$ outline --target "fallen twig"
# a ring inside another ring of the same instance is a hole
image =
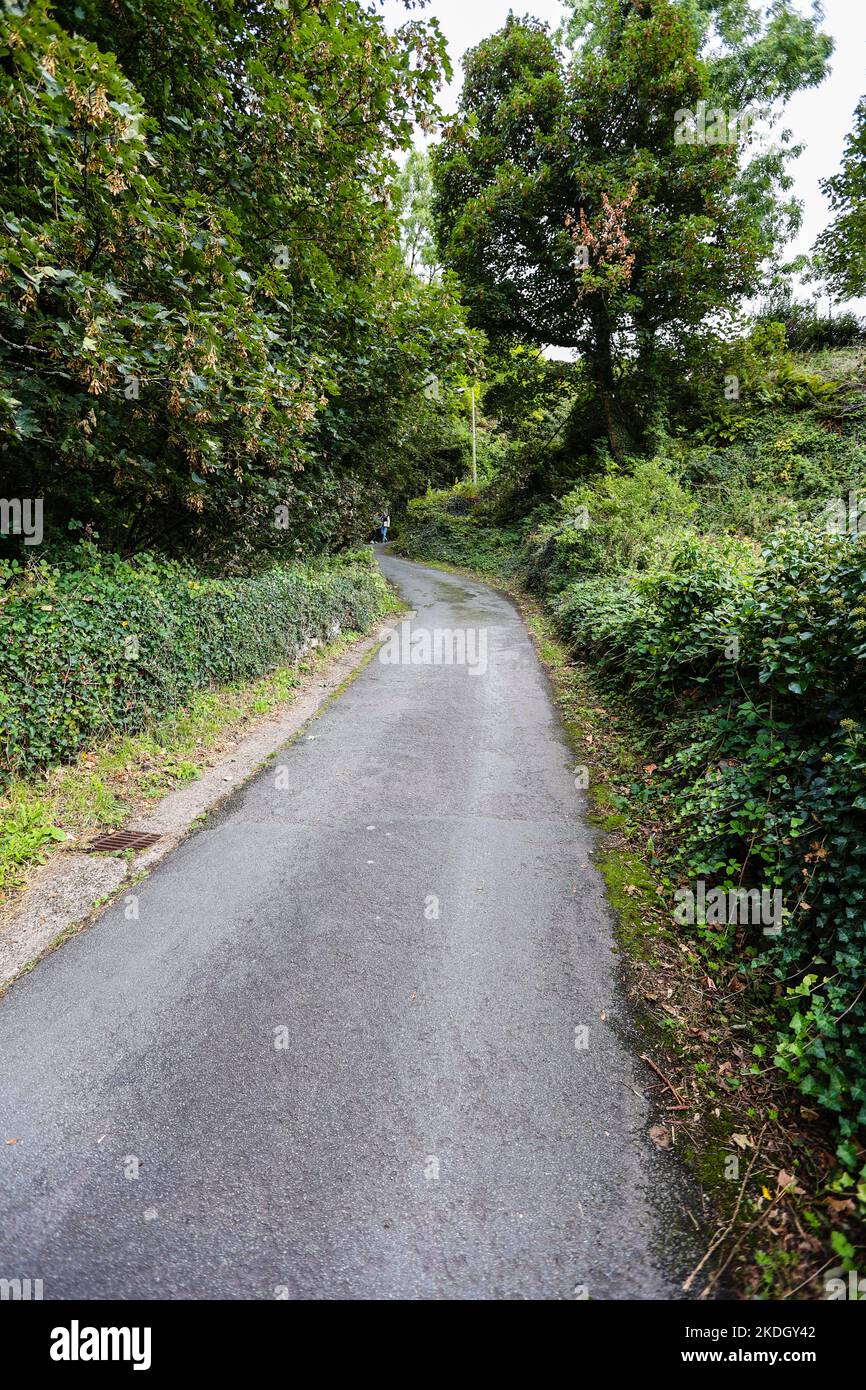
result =
[[[684,1100],[681,1094],[650,1057],[645,1054],[640,1054],[641,1058],[651,1067],[676,1097],[681,1106],[671,1108],[680,1108],[689,1109],[688,1105]]]

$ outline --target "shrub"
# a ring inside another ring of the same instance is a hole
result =
[[[811,522],[818,518],[826,499],[844,498],[866,477],[866,453],[857,423],[847,424],[845,416],[831,427],[812,411],[793,416],[768,409],[747,418],[735,442],[722,449],[716,445],[678,446],[678,459],[684,482],[692,487],[700,505],[695,519],[703,530],[734,531],[763,538],[774,525],[800,518]]]
[[[408,510],[410,518],[415,521],[427,519],[442,513],[458,516],[470,515],[479,504],[479,491],[469,480],[456,483],[450,488],[434,489],[429,487],[423,496],[410,500]]]
[[[399,528],[397,550],[411,558],[437,560],[472,569],[493,576],[514,573],[521,532],[491,526],[480,511],[477,493],[470,484],[458,484],[454,489],[433,491],[409,503],[406,518]]]
[[[527,541],[524,559],[529,587],[537,591],[558,592],[579,575],[615,573],[644,567],[668,552],[695,512],[696,504],[662,460],[634,460],[626,472],[613,472],[578,486],[560,500],[560,518],[537,529]]]
[[[589,647],[602,671],[617,674],[654,718],[667,718],[669,702],[690,686],[692,694],[702,685],[727,688],[732,679],[732,663],[724,656],[727,643],[739,633],[738,609],[749,584],[754,558],[749,546],[730,538],[716,542],[704,537],[682,535],[670,541],[667,568],[602,580],[584,580],[566,589],[556,611],[564,631],[574,644]]]
[[[803,727],[833,727],[844,717],[858,717],[863,707],[863,689],[866,672],[866,545],[861,538],[856,541],[803,528],[797,531],[786,530],[770,536],[752,594],[742,610],[742,626],[748,652],[753,656],[752,680],[775,696],[778,703]]]
[[[821,313],[817,303],[803,303],[789,299],[764,306],[757,317],[759,323],[775,322],[784,325],[786,345],[792,350],[805,351],[824,348],[846,348],[862,342],[864,337],[864,323],[855,313],[846,311],[834,315]]]
[[[566,589],[558,604],[559,621],[572,643],[593,655],[606,677],[625,686],[655,729],[664,764],[657,792],[666,798],[666,821],[676,829],[673,865],[689,880],[705,879],[728,890],[744,885],[783,893],[784,927],[778,939],[726,931],[715,933],[715,950],[738,951],[779,981],[775,1061],[808,1095],[838,1115],[841,1158],[854,1164],[854,1134],[866,1121],[866,727],[862,715],[866,649],[866,542],[801,528],[771,535],[759,558],[743,541],[713,544],[705,538],[680,539],[666,568],[626,577],[582,580]]]
[[[73,568],[42,564],[24,571],[9,565],[0,604],[0,727],[3,741],[2,780],[68,760],[87,744],[111,731],[139,731],[152,716],[181,705],[198,688],[252,679],[296,658],[304,644],[342,628],[364,630],[389,606],[388,590],[367,552],[356,552],[339,562],[271,570],[255,577],[228,580],[204,579],[182,565],[145,556],[128,562],[84,543]]]
[[[574,649],[592,653],[598,659],[603,669],[621,671],[626,669],[634,641],[639,634],[645,633],[651,616],[630,578],[616,577],[599,578],[595,577],[574,582],[560,596],[553,607],[561,630]]]
[[[776,1062],[804,1091],[839,1117],[844,1162],[852,1162],[847,1140],[866,1125],[866,998],[866,727],[862,721],[844,721],[820,737],[807,737],[794,722],[779,719],[772,704],[742,700],[725,718],[718,713],[707,736],[681,748],[669,762],[666,789],[671,790],[679,827],[679,859],[689,879],[708,878],[728,888],[747,883],[781,891],[785,907],[782,934],[771,942],[727,940],[726,949],[745,946],[755,965],[771,972],[778,983],[781,1014],[773,1018]]]

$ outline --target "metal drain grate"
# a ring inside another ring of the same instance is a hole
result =
[[[84,847],[87,852],[134,849],[139,850],[149,847],[160,839],[160,835],[146,832],[126,831],[116,831],[99,836]]]

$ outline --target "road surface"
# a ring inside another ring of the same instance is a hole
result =
[[[612,928],[568,748],[530,640],[512,604],[481,584],[383,556],[381,563],[416,610],[407,661],[374,660],[274,763],[241,789],[125,900],[39,965],[0,1004],[0,1277],[42,1278],[46,1298],[624,1299],[677,1297],[680,1231],[689,1224],[675,1160],[648,1144],[647,1072],[636,1060],[616,975]],[[464,665],[423,662],[425,634],[468,632]]]

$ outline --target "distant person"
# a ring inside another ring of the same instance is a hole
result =
[[[387,540],[387,534],[390,523],[390,516],[386,509],[381,516],[381,523],[380,538],[383,545]]]

